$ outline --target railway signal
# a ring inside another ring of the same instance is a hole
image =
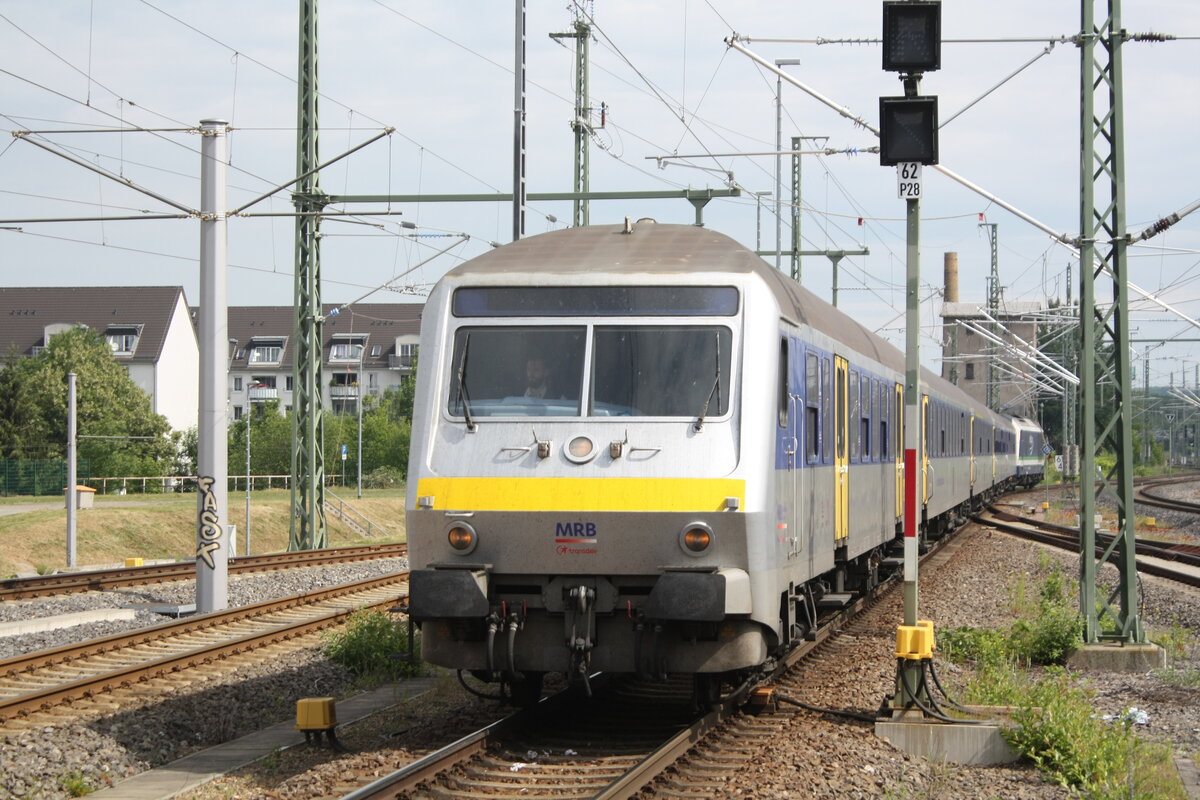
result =
[[[928,697],[922,677],[924,661],[931,657],[934,639],[932,622],[918,620],[918,562],[922,497],[918,494],[918,482],[923,465],[918,458],[921,451],[920,320],[919,291],[920,269],[919,236],[920,166],[937,163],[937,97],[919,97],[917,91],[923,72],[940,69],[940,2],[903,1],[883,3],[883,69],[901,73],[904,97],[880,97],[880,165],[897,167],[898,193],[907,205],[905,396],[904,433],[904,603],[903,624],[898,627],[896,686],[890,705],[895,713],[929,709]]]

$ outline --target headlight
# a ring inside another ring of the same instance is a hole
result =
[[[714,539],[714,535],[712,529],[704,523],[696,522],[688,525],[681,531],[679,540],[681,548],[689,555],[698,556],[705,554],[710,548]]]
[[[582,435],[573,438],[564,445],[564,455],[571,461],[575,463],[585,463],[593,458],[596,452],[594,443],[589,437]]]
[[[473,527],[464,522],[456,522],[448,531],[447,536],[449,545],[460,555],[466,555],[473,551],[477,545],[478,539],[476,532]]]

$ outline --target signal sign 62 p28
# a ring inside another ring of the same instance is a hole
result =
[[[903,162],[896,165],[898,195],[899,199],[919,199],[922,194],[922,164],[918,162]]]

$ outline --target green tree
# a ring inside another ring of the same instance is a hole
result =
[[[415,391],[415,379],[416,359],[413,363],[413,373],[402,378],[401,385],[387,389],[379,401],[379,408],[393,421],[404,421],[411,424]]]
[[[245,472],[246,430],[250,425],[251,471],[253,475],[288,475],[291,469],[291,415],[284,416],[278,413],[279,402],[275,400],[264,403],[251,405],[252,413],[245,415],[238,421],[229,426],[228,469],[230,475],[241,475]]]
[[[410,380],[408,385],[387,390],[377,402],[372,396],[365,397],[362,418],[362,471],[364,475],[382,467],[392,468],[402,474],[407,470],[411,427],[412,389]],[[245,474],[246,426],[250,424],[251,471],[254,475],[289,474],[291,468],[292,412],[280,416],[277,401],[254,406],[254,412],[229,426],[229,471],[232,476]],[[339,484],[353,485],[357,480],[359,420],[357,414],[336,414],[327,412],[324,417],[322,444],[327,477]],[[341,445],[347,448],[347,460],[341,461]]]
[[[0,371],[0,455],[6,458],[31,459],[52,457],[52,449],[48,444],[49,432],[29,390],[27,382],[23,380],[18,368],[21,360],[14,345],[10,350]]]
[[[11,457],[66,457],[68,372],[77,374],[77,410],[78,456],[89,461],[93,476],[150,476],[166,474],[180,453],[181,435],[172,435],[167,418],[153,412],[150,398],[134,383],[102,337],[90,328],[78,327],[53,336],[39,355],[10,362],[0,375],[0,391],[6,398],[0,408],[6,449]]]

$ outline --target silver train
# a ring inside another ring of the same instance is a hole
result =
[[[903,354],[729,238],[705,228],[642,223],[578,228],[534,236],[491,251],[450,271],[432,291],[423,316],[407,499],[407,526],[411,562],[410,615],[421,627],[424,659],[508,684],[515,694],[536,692],[547,671],[585,677],[590,670],[650,675],[691,674],[712,682],[741,676],[805,636],[822,609],[845,604],[893,565],[903,511]],[[937,536],[961,522],[972,507],[1009,486],[1038,483],[1042,476],[1042,432],[1035,422],[994,415],[948,382],[922,371],[921,519],[925,535]]]

